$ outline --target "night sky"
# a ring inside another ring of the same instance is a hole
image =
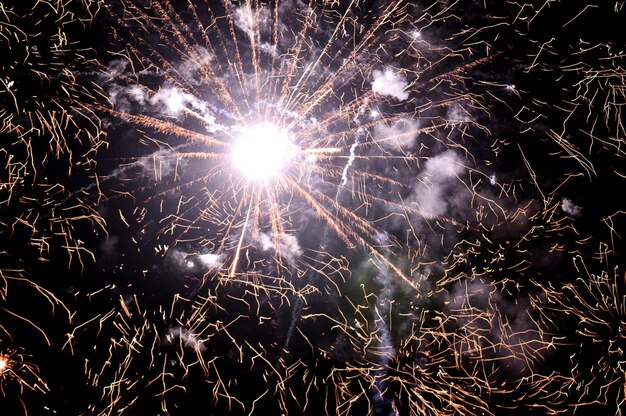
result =
[[[621,415],[626,406],[626,303],[624,261],[626,166],[626,130],[621,110],[626,106],[625,2],[619,1],[307,0],[0,0],[0,351],[0,415],[604,415]]]

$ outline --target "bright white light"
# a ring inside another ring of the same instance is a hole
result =
[[[7,368],[8,366],[8,362],[6,358],[2,357],[0,357],[0,374],[4,372]]]
[[[239,133],[238,140],[233,148],[232,159],[234,166],[244,174],[248,179],[255,180],[266,180],[282,172],[287,162],[294,157],[298,149],[290,140],[286,131],[280,129],[273,124],[265,123],[242,129]]]

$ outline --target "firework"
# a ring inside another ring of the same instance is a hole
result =
[[[623,308],[617,274],[590,273],[577,280],[583,259],[599,256],[607,265],[620,250],[621,204],[591,209],[593,199],[622,184],[623,56],[606,40],[589,41],[585,17],[601,11],[613,19],[623,7],[514,4],[465,4],[445,1],[207,0],[85,0],[0,7],[0,35],[11,58],[0,73],[2,131],[12,139],[0,152],[6,166],[0,182],[0,234],[8,236],[0,251],[0,384],[5,401],[17,398],[20,413],[32,406],[56,413],[125,414],[189,414],[199,407],[217,413],[478,415],[563,413],[584,405],[618,409],[624,403],[622,366]],[[609,236],[597,240],[597,223],[609,225]],[[591,350],[599,359],[590,366],[585,356]],[[579,317],[581,322],[561,322],[564,315]]]
[[[117,49],[99,64],[99,91],[75,104],[106,118],[114,151],[99,164],[97,196],[119,218],[109,217],[132,233],[131,244],[139,251],[153,250],[166,267],[187,269],[188,283],[167,284],[172,306],[142,313],[136,324],[117,324],[116,315],[104,314],[116,326],[128,327],[133,336],[123,332],[114,344],[133,351],[106,384],[106,368],[90,370],[111,399],[103,414],[132,405],[136,397],[107,387],[119,385],[137,351],[130,339],[143,339],[142,348],[150,357],[151,387],[159,385],[162,409],[169,409],[185,386],[175,382],[170,365],[183,369],[184,378],[199,368],[213,387],[213,404],[245,411],[263,405],[285,412],[303,406],[289,380],[299,373],[314,393],[322,390],[314,379],[324,374],[336,381],[332,394],[339,413],[352,411],[354,394],[373,404],[363,406],[373,412],[379,406],[425,413],[445,410],[444,402],[465,412],[492,411],[480,390],[512,394],[514,383],[543,383],[535,370],[555,340],[544,335],[542,326],[514,324],[526,312],[522,306],[512,317],[501,313],[506,285],[473,293],[466,283],[498,267],[525,274],[534,268],[538,252],[525,256],[524,245],[535,244],[543,228],[563,236],[568,218],[559,213],[558,186],[548,191],[538,175],[536,156],[522,145],[505,148],[522,162],[538,201],[519,204],[513,195],[526,184],[499,180],[488,167],[502,149],[483,151],[471,144],[492,133],[486,125],[492,96],[519,97],[521,93],[514,85],[483,82],[487,89],[469,88],[480,83],[469,76],[501,57],[484,44],[449,49],[422,28],[435,28],[462,43],[483,28],[477,27],[468,32],[443,24],[457,15],[440,5],[415,6],[403,1],[388,1],[372,7],[358,1],[347,5],[325,2],[253,2],[189,3],[184,10],[168,1],[107,3],[107,22],[113,26]],[[388,397],[387,390],[403,344],[429,345],[448,381],[458,377],[460,391],[450,394],[400,375],[396,387],[411,392],[408,404]],[[459,301],[454,292],[465,283],[466,297],[488,299],[487,303],[426,307],[443,323],[428,330],[395,334],[385,321],[395,316],[391,306],[401,293],[408,297],[398,309],[414,307],[434,293],[451,293],[451,305]],[[341,317],[355,315],[333,305],[355,300],[351,282],[356,279],[366,285],[365,299],[374,296],[383,301],[359,321]],[[471,275],[464,265],[494,245],[492,238],[499,233],[515,240],[494,239],[520,254],[495,258]],[[574,143],[555,133],[547,136],[576,160],[585,172],[594,174],[593,165]],[[245,394],[241,378],[225,369],[247,367],[258,395]],[[249,331],[252,320],[280,334],[271,339]],[[179,351],[171,362],[159,357],[161,339]],[[355,277],[353,263],[372,262],[378,271]],[[325,361],[310,380],[304,358]],[[133,315],[127,299],[120,299],[124,323]],[[134,261],[129,266],[151,276],[149,264]],[[333,333],[337,326],[345,330],[321,343],[315,334]],[[260,388],[258,379],[275,380],[278,387]],[[455,235],[473,235],[474,241],[458,240]],[[353,374],[360,374],[357,384],[347,383]],[[154,313],[162,330],[145,314]],[[228,350],[228,357],[206,358]],[[517,371],[508,373],[500,368],[506,365]],[[438,341],[423,341],[426,333]],[[323,292],[333,301],[322,301]]]

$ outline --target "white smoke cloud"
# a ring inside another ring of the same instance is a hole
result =
[[[195,115],[202,118],[208,131],[213,131],[217,128],[213,110],[208,103],[184,90],[167,84],[162,86],[154,93],[137,85],[120,85],[118,80],[129,73],[128,61],[122,60],[117,60],[110,63],[105,76],[101,82],[109,84],[107,92],[109,101],[117,111],[130,112],[137,108],[146,113],[161,116],[177,118],[185,114],[186,110],[193,111]],[[191,84],[200,85],[206,82],[201,69],[212,61],[213,57],[206,48],[196,47],[191,50],[185,60],[177,64],[177,69]]]
[[[296,237],[291,234],[280,234],[278,237],[278,250],[283,258],[292,263],[299,257],[302,255],[302,250]],[[258,239],[258,246],[264,251],[276,250],[276,242],[273,234],[260,233]]]
[[[214,57],[206,48],[199,46],[195,46],[190,52],[189,56],[178,67],[178,71],[184,76],[186,81],[191,83],[196,86],[204,84],[206,82],[204,72],[204,68],[210,65],[214,58]]]
[[[564,212],[569,215],[576,217],[580,216],[582,213],[582,208],[576,205],[570,200],[567,198],[563,198],[561,202],[561,207]]]
[[[419,122],[409,118],[404,118],[396,121],[391,125],[377,124],[374,129],[374,139],[383,146],[388,147],[393,146],[401,148],[406,148],[411,146],[414,144],[418,134]]]
[[[175,249],[171,249],[167,251],[166,257],[166,261],[171,264],[178,268],[186,267],[187,268],[194,268],[194,263],[189,257],[188,253]]]
[[[460,194],[448,192],[455,183],[456,177],[462,173],[464,169],[461,158],[454,151],[449,150],[428,160],[425,164],[420,183],[416,186],[413,201],[425,214],[442,215],[446,213],[451,207],[460,205],[462,203],[457,198],[461,198]]]
[[[115,85],[108,89],[108,97],[109,101],[117,111],[125,112],[129,112],[134,105],[144,106],[148,97],[144,90],[137,86],[130,86],[124,87],[117,85]]]
[[[200,261],[201,265],[207,268],[211,269],[216,268],[221,266],[223,262],[223,256],[218,254],[212,253],[207,253],[198,255],[198,260]]]
[[[211,110],[206,102],[176,87],[166,86],[161,88],[153,95],[148,99],[148,103],[152,105],[151,110],[163,116],[178,118],[184,115],[187,111],[191,111],[196,115],[202,118],[205,124],[205,128],[209,131],[213,131],[219,127],[216,123],[216,119]]]
[[[361,131],[360,128],[356,135],[355,140],[350,148],[350,154],[347,162],[343,170],[342,175],[341,184],[342,186],[346,184],[348,179],[348,172],[350,168],[353,164],[356,157],[356,149],[360,142],[360,135]]]
[[[447,113],[447,120],[454,122],[469,122],[473,120],[469,112],[459,104],[455,104],[450,106]]]
[[[408,85],[406,78],[401,74],[395,72],[391,69],[387,69],[384,71],[375,70],[373,73],[372,91],[378,94],[391,96],[401,101],[407,100],[409,96],[409,92],[405,91]]]
[[[138,107],[145,111],[151,111],[159,115],[178,118],[188,109],[192,110],[201,116],[208,125],[215,124],[215,119],[209,110],[205,102],[178,88],[170,86],[166,86],[161,88],[150,97],[144,89],[134,85],[128,86],[112,85],[108,91],[108,98],[111,103],[118,111],[127,112],[131,112],[133,107]]]
[[[260,34],[267,33],[271,28],[271,13],[269,8],[263,7],[254,11],[250,5],[244,5],[235,9],[234,16],[235,25],[251,37],[253,37],[256,30],[259,30]]]
[[[210,270],[218,268],[223,264],[224,258],[222,254],[208,253],[199,254],[196,252],[188,252],[177,249],[168,249],[166,256],[166,261],[178,269],[182,268],[191,269],[195,269],[199,267],[203,270]]]
[[[114,60],[110,62],[107,68],[107,73],[110,77],[114,78],[118,77],[123,74],[126,70],[128,66],[128,61],[123,59],[117,59],[119,60]]]
[[[432,183],[444,181],[451,177],[460,174],[464,168],[463,161],[453,150],[449,150],[429,159],[425,164],[425,168],[424,173],[430,178]]]
[[[186,106],[192,104],[195,100],[194,96],[174,87],[165,87],[160,89],[153,95],[149,99],[149,101],[152,105],[157,106],[158,112],[167,115],[177,117],[179,116]]]
[[[206,349],[206,347],[194,331],[181,327],[172,327],[171,329],[170,327],[166,336],[167,341],[173,344],[179,339],[182,343],[184,347],[189,348],[195,351],[204,352]]]
[[[262,50],[270,55],[274,57],[278,57],[278,51],[277,46],[266,42],[261,43],[261,50]]]

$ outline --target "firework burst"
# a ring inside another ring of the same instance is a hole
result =
[[[29,397],[44,397],[46,411],[85,414],[189,414],[200,406],[221,413],[478,415],[562,413],[584,405],[619,409],[623,403],[623,302],[618,275],[600,272],[579,277],[584,258],[599,256],[606,263],[620,252],[621,203],[590,209],[592,199],[622,181],[624,76],[623,57],[607,40],[586,41],[585,15],[602,11],[612,18],[622,12],[622,5],[568,7],[549,1],[539,8],[532,4],[446,1],[208,0],[50,0],[13,6],[0,5],[0,41],[11,61],[0,70],[1,130],[12,139],[0,152],[6,166],[0,182],[0,235],[9,237],[0,242],[0,385],[5,401],[13,400],[25,414]],[[599,254],[592,248],[597,222],[610,226]],[[598,361],[587,366],[586,351],[597,353]],[[601,181],[600,192],[579,190]],[[580,317],[580,322],[561,322],[563,316]],[[566,364],[559,358],[565,350],[572,352]]]
[[[191,5],[181,14],[168,2],[123,2],[107,6],[112,19],[122,26],[115,34],[126,45],[103,70],[103,94],[109,99],[109,105],[89,104],[88,108],[143,131],[148,154],[102,177],[118,180],[116,193],[127,192],[146,201],[160,200],[161,229],[155,235],[171,235],[169,245],[194,242],[221,257],[228,276],[255,271],[252,251],[271,251],[273,273],[286,271],[294,253],[309,252],[321,242],[297,241],[293,236],[302,230],[302,217],[340,238],[347,247],[358,247],[388,265],[398,277],[417,289],[420,284],[386,259],[399,247],[398,238],[380,226],[414,218],[464,229],[438,206],[437,195],[423,201],[414,196],[413,176],[418,178],[421,166],[439,153],[440,163],[431,163],[434,174],[456,180],[469,168],[450,147],[468,150],[444,137],[457,134],[467,135],[484,130],[473,113],[481,111],[480,97],[456,86],[464,81],[458,74],[491,58],[479,57],[444,74],[430,58],[436,51],[419,33],[419,26],[433,24],[432,17],[401,1],[392,1],[371,9],[357,2],[346,8],[332,3],[254,2]],[[156,185],[139,187],[131,181],[120,188],[119,179],[127,180],[132,170],[151,170]],[[442,99],[435,100],[426,93],[435,86]],[[433,193],[431,182],[424,176],[425,193]],[[148,32],[129,32],[136,24]],[[165,193],[173,194],[165,208]],[[356,18],[364,10],[366,17]]]

